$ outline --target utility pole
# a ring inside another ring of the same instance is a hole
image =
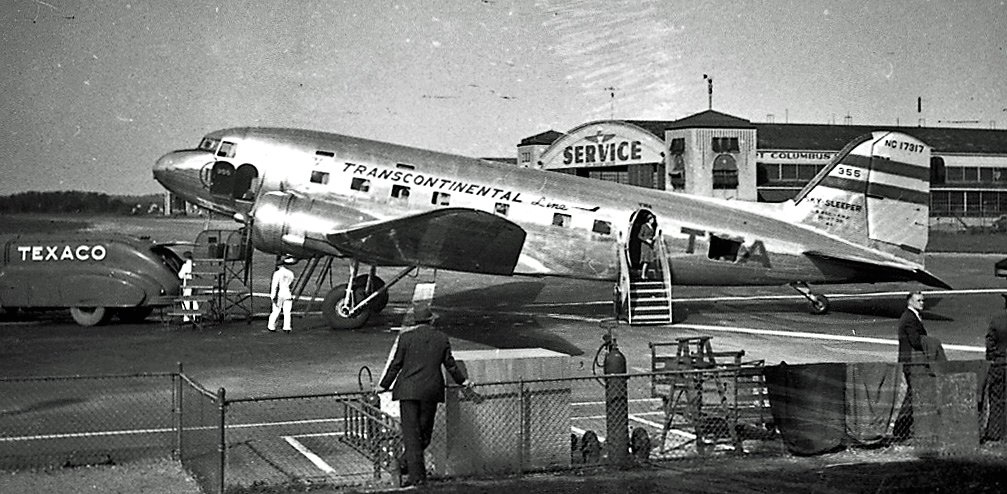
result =
[[[713,77],[703,73],[703,79],[707,81],[708,89],[708,109],[712,110],[712,105],[713,83]]]

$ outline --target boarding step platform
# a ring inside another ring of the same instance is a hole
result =
[[[628,319],[630,324],[669,324],[672,320],[670,291],[663,281],[631,281],[628,302]]]
[[[713,351],[710,336],[677,338],[674,342],[650,342],[652,379],[651,396],[663,400],[664,419],[660,442],[662,454],[669,449],[669,433],[673,431],[684,432],[692,437],[691,441],[670,446],[675,449],[692,444],[699,455],[705,455],[722,446],[739,454],[744,453],[743,441],[747,439],[765,439],[776,434],[772,421],[762,360],[744,361],[745,351]]]
[[[201,231],[193,245],[193,264],[190,278],[186,283],[185,289],[190,289],[192,294],[176,297],[174,306],[165,313],[170,319],[193,323],[199,326],[205,323],[223,323],[226,319],[243,318],[249,323],[253,314],[251,281],[252,271],[252,250],[246,229],[230,230],[208,230]]]

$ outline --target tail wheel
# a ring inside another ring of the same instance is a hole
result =
[[[70,310],[71,315],[76,323],[82,326],[88,327],[103,324],[108,321],[111,316],[111,311],[104,307],[71,307]]]
[[[820,315],[828,313],[830,306],[830,302],[828,298],[824,295],[820,294],[813,294],[810,303],[810,310],[812,314]]]
[[[141,306],[139,307],[129,307],[116,309],[115,312],[119,320],[128,323],[139,323],[144,321],[152,313],[154,308],[150,306]]]
[[[362,327],[370,316],[371,312],[370,307],[365,307],[356,314],[351,316],[345,298],[347,284],[341,284],[332,289],[326,296],[322,303],[322,313],[332,329],[356,329]],[[363,288],[354,288],[353,293],[354,299],[358,301],[363,299],[366,295]]]

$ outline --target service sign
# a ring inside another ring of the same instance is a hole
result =
[[[595,122],[577,128],[558,140],[543,153],[541,159],[543,168],[548,169],[605,167],[644,163],[664,162],[664,143],[650,132],[633,125],[620,122]]]
[[[87,261],[103,261],[107,255],[107,250],[105,246],[100,244],[92,245],[81,244],[81,245],[58,244],[56,245],[27,245],[17,246],[16,250],[22,262],[64,262]]]

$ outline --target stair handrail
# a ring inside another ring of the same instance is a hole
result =
[[[619,292],[615,294],[614,303],[616,304],[615,311],[617,319],[624,318],[628,323],[632,324],[632,314],[630,310],[630,301],[629,301],[631,286],[630,268],[627,256],[627,246],[623,239],[623,234],[619,231],[619,237],[616,243],[617,257],[619,260],[619,278],[616,287]]]
[[[655,233],[656,255],[660,264],[662,280],[664,286],[666,290],[668,303],[668,318],[669,322],[673,320],[672,315],[672,295],[671,272],[671,265],[669,257],[667,253],[667,248],[662,230],[659,227]]]

